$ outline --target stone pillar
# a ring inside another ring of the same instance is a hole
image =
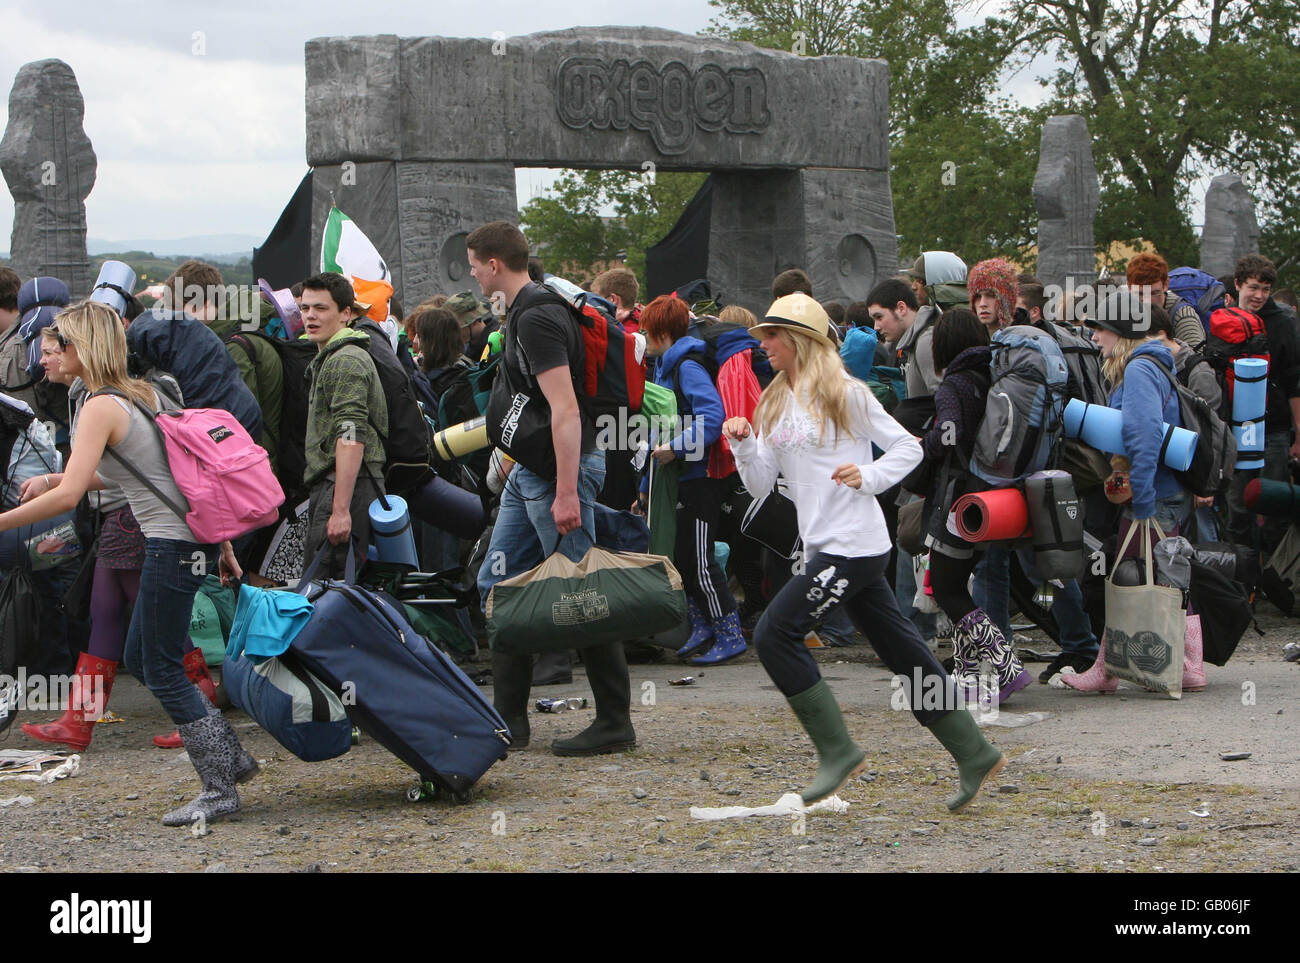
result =
[[[1099,187],[1086,120],[1078,115],[1053,116],[1045,122],[1040,149],[1040,160],[1033,186],[1033,193],[1039,215],[1037,275],[1045,285],[1064,288],[1070,279],[1075,285],[1092,283],[1096,278],[1094,222],[1099,203]]]
[[[74,300],[88,295],[93,281],[86,245],[85,200],[94,185],[97,166],[96,155],[83,128],[84,102],[72,69],[61,60],[49,59],[26,64],[18,71],[10,96],[8,122],[0,147],[0,166],[16,205],[10,251],[13,267],[23,279],[43,275],[58,277],[66,283]]]
[[[771,302],[771,284],[774,276],[789,267],[805,267],[804,218],[800,171],[747,172],[715,171],[709,235],[708,277],[713,291],[727,303],[741,304],[761,317]]]
[[[1201,238],[1200,269],[1216,277],[1233,273],[1238,259],[1247,254],[1258,253],[1260,230],[1256,217],[1254,202],[1240,177],[1234,174],[1222,174],[1213,178],[1205,196],[1205,221]]]
[[[469,274],[464,241],[473,228],[494,220],[517,220],[514,168],[510,163],[447,163],[412,161],[380,162],[319,166],[313,173],[312,267],[318,268],[323,228],[331,203],[331,190],[337,204],[371,240],[392,271],[395,294],[406,312],[430,295],[478,289]]]
[[[884,171],[806,169],[800,172],[806,255],[804,265],[810,276],[817,299],[822,302],[863,300],[877,282],[890,276],[897,271],[897,241],[888,173]]]

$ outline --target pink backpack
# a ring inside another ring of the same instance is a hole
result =
[[[209,408],[154,412],[135,401],[159,432],[175,483],[191,507],[187,513],[128,462],[108,448],[110,454],[186,522],[200,544],[214,544],[239,537],[276,521],[285,496],[271,469],[267,452],[253,440],[244,427],[227,411]],[[122,396],[120,392],[109,389],[102,392]]]

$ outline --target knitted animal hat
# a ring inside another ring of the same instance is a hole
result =
[[[983,261],[972,267],[968,275],[967,284],[971,309],[975,310],[975,303],[978,295],[986,291],[994,293],[998,300],[1000,309],[999,323],[1006,325],[1013,323],[1015,304],[1019,291],[1019,277],[1014,267],[1004,259],[997,258]]]

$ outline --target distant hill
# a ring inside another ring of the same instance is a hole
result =
[[[254,246],[262,244],[264,238],[252,235],[234,234],[213,234],[170,239],[150,239],[104,240],[89,238],[87,242],[88,254],[92,256],[129,251],[142,251],[149,252],[161,258],[190,257],[235,262],[244,257],[250,257]]]

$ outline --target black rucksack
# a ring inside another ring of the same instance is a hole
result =
[[[44,625],[46,607],[43,603],[32,580],[29,562],[21,562],[9,570],[0,581],[0,732],[4,731],[13,723],[20,694],[17,681],[18,668],[33,662],[45,635],[53,632],[54,626]],[[26,546],[20,544],[20,557],[26,559]]]
[[[1178,381],[1170,370],[1153,358],[1149,358],[1167,378],[1177,396],[1182,426],[1199,436],[1188,471],[1174,471],[1181,484],[1197,496],[1207,497],[1225,493],[1231,481],[1237,454],[1237,444],[1231,430],[1207,402]],[[1172,437],[1172,430],[1165,435],[1158,461],[1163,463],[1165,451]]]
[[[354,329],[369,334],[366,349],[375,365],[388,406],[388,426],[372,425],[379,434],[385,450],[384,482],[387,493],[401,495],[425,484],[433,475],[433,453],[429,428],[419,403],[411,377],[393,349],[387,334],[371,319],[362,319],[353,325]]]
[[[308,417],[309,393],[306,374],[309,366],[318,353],[318,345],[308,340],[299,339],[290,341],[273,337],[259,331],[235,333],[226,340],[238,344],[256,365],[257,357],[249,337],[258,338],[272,346],[280,359],[283,387],[277,451],[277,476],[286,495],[285,504],[290,509],[300,501],[304,491],[305,451],[305,435]]]
[[[1068,374],[1067,387],[1068,396],[1090,404],[1107,405],[1108,399],[1102,380],[1099,348],[1069,328],[1048,320],[1044,325],[1057,342],[1065,359]]]
[[[1206,663],[1222,666],[1230,659],[1246,629],[1255,619],[1244,587],[1215,568],[1192,559],[1190,563],[1191,575],[1189,594],[1190,609],[1200,617],[1203,642],[1203,658]]]

